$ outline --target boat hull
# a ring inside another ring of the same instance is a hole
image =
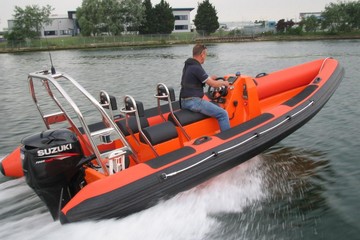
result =
[[[215,119],[179,108],[179,102],[167,99],[168,105],[163,105],[145,110],[129,96],[124,97],[124,115],[110,120],[103,106],[72,79],[65,74],[52,75],[48,72],[38,72],[30,74],[29,81],[32,87],[33,78],[45,83],[52,82],[62,95],[68,97],[59,84],[58,79],[62,77],[74,83],[102,115],[104,121],[88,126],[84,121],[79,128],[70,121],[70,129],[50,129],[49,125],[70,119],[64,112],[57,112],[42,117],[48,130],[24,139],[23,146],[17,148],[2,161],[0,169],[5,176],[20,177],[25,173],[27,182],[47,205],[54,219],[60,218],[61,223],[65,223],[123,217],[150,207],[181,192],[185,191],[254,157],[288,136],[312,119],[324,106],[336,90],[344,75],[344,69],[335,59],[327,58],[317,60],[267,74],[262,74],[254,78],[247,76],[228,75],[223,77],[231,84],[226,93],[217,103],[229,113],[231,129],[221,132]],[[71,151],[75,149],[75,142],[79,148],[75,162],[67,157],[74,156]],[[101,136],[100,144],[96,145],[90,141],[95,136]],[[109,131],[117,133],[120,138],[110,138]],[[52,201],[50,205],[43,196],[45,192]],[[65,132],[70,137],[63,142]],[[51,141],[47,141],[46,135],[52,135]],[[71,106],[77,105],[69,98]],[[46,91],[53,89],[47,84]],[[83,113],[77,112],[81,120]],[[131,109],[138,109],[128,114]],[[55,135],[59,137],[54,140]]]
[[[338,86],[344,74],[344,69],[339,64],[327,79],[318,79],[319,83],[312,84],[290,99],[282,104],[292,109],[289,111],[285,111],[279,115],[277,113],[266,112],[244,124],[235,127],[230,130],[210,137],[220,139],[224,143],[197,154],[189,146],[144,163],[154,172],[147,176],[115,189],[86,199],[64,209],[60,215],[60,221],[64,223],[75,222],[89,219],[120,218],[152,206],[162,199],[166,199],[178,193],[193,187],[250,159],[277,143],[301,127],[317,114],[330,98]],[[179,162],[166,168],[169,162]],[[184,156],[190,156],[183,162]],[[88,191],[96,191],[94,188]]]

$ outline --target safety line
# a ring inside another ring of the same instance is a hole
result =
[[[324,59],[321,66],[319,70],[319,74],[321,72],[325,64],[325,63],[328,59],[332,59],[332,57],[328,57]]]
[[[277,128],[293,118],[314,104],[314,101],[310,101],[310,103],[295,113],[289,116],[288,116],[283,120],[277,124],[259,133],[255,133],[254,135],[239,143],[225,149],[221,150],[217,152],[213,152],[212,154],[196,163],[189,166],[180,170],[172,172],[173,173],[163,173],[159,176],[164,180],[170,177],[174,176],[190,169],[208,160],[221,154],[231,150],[240,146],[260,136]]]

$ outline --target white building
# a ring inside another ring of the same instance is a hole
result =
[[[68,11],[68,15],[51,15],[50,18],[52,21],[49,25],[44,25],[41,31],[41,37],[60,37],[73,36],[78,35],[80,31],[77,25],[76,16],[76,11]],[[191,28],[190,13],[194,8],[173,8],[173,14],[175,18],[175,24],[173,32],[190,32]],[[11,30],[14,25],[14,20],[8,20],[8,29]]]
[[[48,37],[59,37],[74,36],[78,34],[79,33],[79,29],[77,25],[76,24],[76,12],[74,11],[68,11],[68,15],[53,15],[49,18],[53,21],[48,25],[45,25],[43,30],[41,34],[43,38],[44,36]]]
[[[191,27],[190,12],[195,8],[172,8],[174,17],[175,17],[175,24],[173,32],[189,32],[191,31]]]
[[[253,23],[248,23],[242,26],[241,30],[243,34],[248,35],[255,35],[272,32],[273,33],[277,32],[276,31],[276,22],[274,21],[261,21],[263,22]]]
[[[68,11],[68,15],[50,15],[51,23],[46,25],[42,26],[41,33],[41,37],[59,37],[74,36],[78,34],[79,33],[79,29],[77,25],[76,24],[76,12],[74,11]],[[8,20],[8,29],[11,30],[14,26],[14,20]]]
[[[321,18],[321,14],[323,13],[320,12],[301,12],[299,15],[300,19],[303,20],[309,17],[314,16],[319,19]]]

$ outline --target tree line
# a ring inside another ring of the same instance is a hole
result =
[[[331,3],[326,6],[320,17],[312,15],[301,20],[297,25],[291,20],[285,21],[285,19],[281,19],[277,22],[276,29],[278,33],[283,33],[298,34],[304,31],[307,32],[315,32],[319,30],[326,31],[330,33],[345,33],[360,30],[360,1],[358,0],[356,1]]]
[[[142,34],[153,33],[170,34],[174,27],[175,20],[170,6],[166,1],[162,0],[158,4],[153,7],[150,0],[121,0],[123,1],[113,0],[102,1],[100,0],[83,0],[81,7],[77,8],[76,13],[81,34],[85,36],[95,36],[100,34],[115,35],[119,35],[125,31],[138,31]]]
[[[174,30],[175,20],[171,6],[164,0],[153,6],[150,0],[83,0],[81,6],[76,9],[77,23],[82,36],[97,36],[102,34],[111,35],[120,35],[126,31],[134,31],[140,34],[169,34]],[[320,18],[313,16],[304,19],[294,28],[295,23],[291,20],[280,19],[277,23],[276,28],[278,33],[298,33],[304,30],[307,32],[313,32],[320,28],[325,29],[332,33],[358,31],[360,28],[360,0],[355,1],[331,3],[327,5],[322,13]],[[14,27],[4,36],[9,40],[19,40],[39,38],[41,30],[46,25],[51,23],[50,14],[54,9],[49,5],[42,7],[35,5],[27,6],[23,9],[17,6],[14,8]],[[215,7],[208,0],[204,0],[198,3],[197,12],[193,21],[197,32],[203,35],[208,35],[214,33],[219,27],[217,12]]]
[[[116,36],[128,31],[134,31],[140,34],[171,34],[174,29],[175,19],[171,6],[164,0],[154,6],[152,5],[151,0],[89,0],[83,0],[81,6],[76,9],[77,25],[80,29],[81,35],[86,36],[111,35]],[[14,27],[4,36],[9,40],[21,40],[39,38],[41,30],[46,24],[51,24],[50,14],[53,9],[50,5],[41,8],[37,5],[25,6],[25,9],[16,6],[14,12]],[[198,3],[198,8],[194,23],[196,28],[203,34],[208,35],[216,31],[219,27],[218,19],[216,9],[208,0]]]

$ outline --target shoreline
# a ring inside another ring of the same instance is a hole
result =
[[[135,42],[126,42],[104,43],[95,43],[80,45],[56,46],[42,47],[38,48],[34,47],[6,48],[0,48],[0,54],[5,53],[18,53],[27,52],[50,51],[66,50],[89,49],[114,48],[126,47],[165,46],[177,44],[184,44],[207,43],[218,43],[241,42],[251,42],[274,41],[309,41],[332,40],[349,40],[353,39],[355,40],[360,39],[360,34],[358,35],[314,35],[308,36],[286,35],[261,36],[231,37],[202,37],[194,39],[189,41],[181,40],[170,40]]]

